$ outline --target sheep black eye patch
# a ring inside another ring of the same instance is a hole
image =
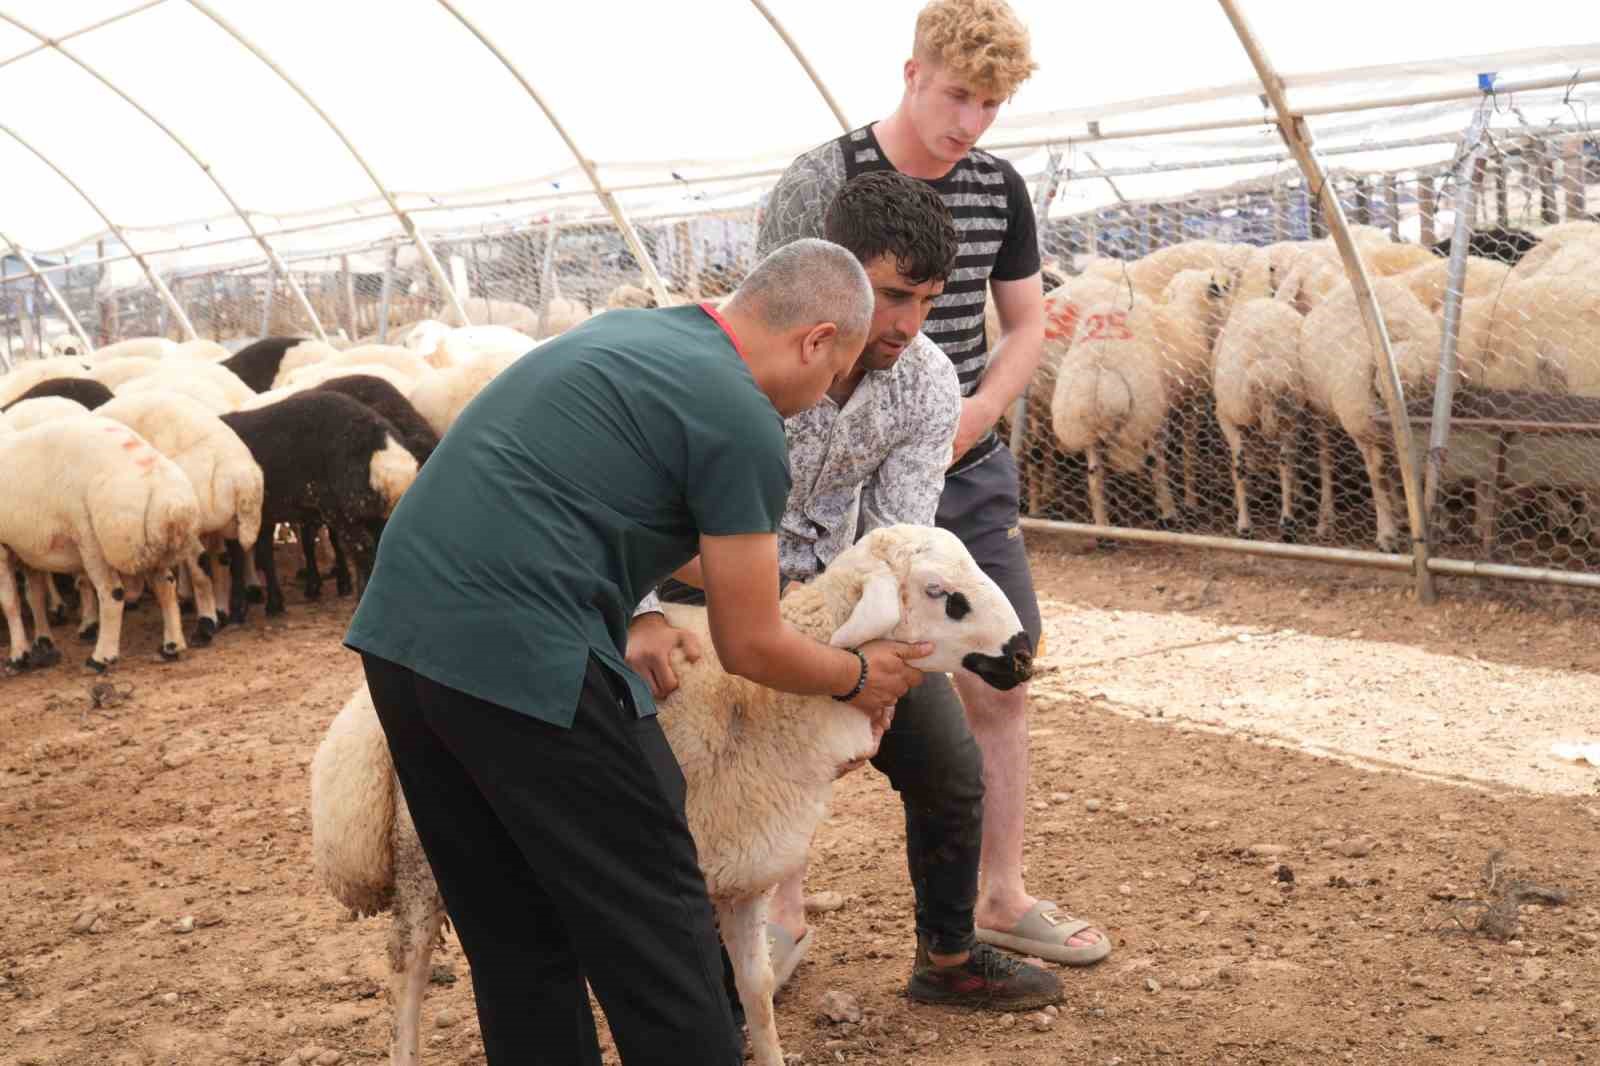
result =
[[[945,612],[950,619],[959,620],[971,612],[971,606],[965,595],[959,592],[951,592],[946,596]]]

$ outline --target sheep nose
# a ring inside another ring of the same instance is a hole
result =
[[[1032,677],[1033,655],[1031,640],[1025,632],[1019,632],[1008,640],[1003,650],[1008,656],[1014,673],[1020,681],[1027,681]]]

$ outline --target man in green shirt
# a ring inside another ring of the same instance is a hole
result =
[[[388,521],[371,580],[345,640],[362,662],[411,816],[470,964],[487,1062],[598,1066],[600,1058],[584,982],[601,1002],[625,1066],[691,1062],[735,1066],[742,1056],[725,995],[712,912],[684,814],[684,779],[657,723],[650,688],[624,665],[627,623],[643,593],[698,555],[711,604],[708,622],[723,668],[774,688],[806,694],[847,694],[864,713],[881,717],[922,675],[904,663],[932,649],[878,641],[854,652],[826,647],[785,625],[778,612],[777,531],[790,485],[782,418],[818,403],[831,382],[850,368],[865,343],[875,297],[854,255],[824,240],[793,243],[765,258],[719,310],[708,305],[606,313],[542,346],[503,372],[465,409]]]

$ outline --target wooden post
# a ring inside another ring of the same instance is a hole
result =
[[[349,255],[341,255],[338,279],[341,309],[347,337],[353,342],[358,336],[358,329],[356,323],[353,282],[349,266]]]
[[[1542,222],[1547,225],[1554,225],[1560,221],[1558,202],[1556,192],[1555,159],[1547,144],[1542,144],[1537,148],[1538,174],[1540,193],[1540,212]]]
[[[1496,184],[1496,202],[1497,224],[1503,226],[1507,224],[1510,216],[1509,205],[1509,179],[1510,173],[1506,159],[1502,156],[1495,166]]]
[[[1401,240],[1401,230],[1400,189],[1397,176],[1391,172],[1386,179],[1386,196],[1389,219],[1389,227],[1391,238],[1397,242]]]

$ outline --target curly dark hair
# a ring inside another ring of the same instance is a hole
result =
[[[861,174],[844,183],[828,207],[824,221],[824,238],[848,248],[863,265],[884,254],[894,255],[899,272],[914,284],[947,279],[953,269],[960,246],[956,227],[942,200],[929,184],[898,172],[885,170]]]

